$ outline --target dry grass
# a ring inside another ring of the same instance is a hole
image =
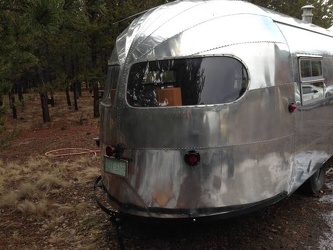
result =
[[[73,183],[85,185],[92,182],[99,175],[99,169],[91,164],[96,161],[89,156],[83,156],[73,161],[59,161],[42,156],[35,158],[30,158],[24,163],[11,162],[6,165],[0,160],[0,208],[9,208],[14,211],[18,211],[25,214],[40,216],[47,216],[52,214],[54,209],[61,211],[68,211],[73,212],[86,206],[78,204],[72,206],[57,204],[52,200],[54,195],[64,193]]]
[[[32,158],[23,163],[13,162],[5,164],[0,160],[0,228],[3,228],[3,233],[0,232],[0,241],[4,241],[6,249],[46,249],[50,247],[54,249],[101,249],[101,245],[105,244],[105,229],[109,226],[107,218],[97,207],[92,195],[93,191],[92,184],[100,173],[98,166],[98,157],[87,155],[66,160],[43,157]],[[10,238],[3,237],[10,230]],[[38,242],[29,239],[35,237]]]
[[[38,179],[36,183],[36,186],[38,190],[41,190],[47,192],[45,193],[49,193],[55,191],[56,191],[62,188],[62,187],[66,187],[68,184],[66,181],[59,178],[58,177],[48,173],[46,174],[42,174]]]
[[[25,94],[25,106],[18,107],[18,119],[11,119],[9,112],[5,119],[6,131],[0,135],[0,245],[0,249],[105,249],[100,245],[105,243],[105,228],[110,226],[106,216],[96,205],[93,195],[93,184],[100,172],[99,166],[100,164],[99,157],[92,154],[87,154],[80,156],[56,157],[47,157],[42,155],[52,149],[67,147],[92,147],[89,140],[95,136],[87,132],[94,132],[97,125],[98,120],[93,118],[92,101],[91,95],[87,92],[78,100],[79,106],[78,112],[68,107],[63,93],[55,93],[56,107],[50,107],[51,122],[44,124],[42,120],[39,96],[35,93]],[[73,136],[70,131],[75,131]]]
[[[33,202],[28,200],[24,200],[18,204],[17,209],[19,211],[23,213],[21,214],[28,215],[32,215],[45,216],[49,215],[49,214],[51,210],[52,204],[50,201],[46,200],[41,200],[38,202]]]
[[[85,185],[93,182],[94,178],[99,175],[98,162],[98,157],[91,155],[84,155],[80,157],[77,156],[67,160],[55,158],[50,158],[43,156],[31,157],[22,162],[9,161],[5,163],[0,160],[0,209],[5,208],[22,213],[39,216],[48,216],[47,209],[52,215],[52,210],[57,209],[62,210],[61,205],[53,206],[54,200],[56,195],[60,195],[70,189],[74,183]],[[56,105],[55,107],[49,107],[52,123],[43,124],[41,113],[39,94],[33,92],[25,94],[25,105],[18,106],[18,119],[14,120],[10,118],[10,113],[5,121],[7,129],[6,133],[0,138],[0,147],[9,147],[11,140],[18,135],[18,131],[22,131],[47,127],[53,127],[58,123],[63,124],[64,127],[69,124],[79,124],[82,119],[87,119],[92,118],[92,100],[90,92],[85,92],[83,97],[79,99],[79,111],[75,111],[67,106],[66,100],[62,91],[54,94]],[[8,105],[8,100],[5,99],[5,105]]]

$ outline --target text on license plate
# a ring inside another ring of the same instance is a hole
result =
[[[112,158],[108,158],[106,156],[104,159],[104,170],[105,172],[125,177],[127,176],[128,166],[128,162],[124,160]]]

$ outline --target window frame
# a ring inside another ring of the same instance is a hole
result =
[[[105,90],[102,98],[101,103],[105,105],[112,105],[115,99],[115,93],[118,86],[119,77],[120,73],[120,65],[118,64],[109,64],[108,66],[108,70],[107,77],[105,81]],[[117,72],[115,76],[113,75],[115,70],[117,70]]]
[[[299,83],[300,81],[300,98],[302,106],[315,103],[325,99],[325,79],[323,75],[323,58],[320,56],[303,56],[298,56]],[[310,71],[310,76],[303,76],[302,71],[303,62],[309,62],[311,73]],[[312,62],[320,63],[320,70],[318,70],[319,74],[313,75],[315,64]],[[304,93],[303,89],[310,88],[313,92]]]

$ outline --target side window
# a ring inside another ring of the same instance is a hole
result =
[[[323,76],[322,65],[322,58],[300,58],[299,61],[300,83],[301,89],[300,89],[302,105],[305,105],[320,101],[325,98],[325,80]]]
[[[107,78],[105,84],[105,91],[102,99],[102,103],[106,104],[110,104],[113,102],[115,97],[115,93],[117,85],[119,73],[119,65],[110,65],[108,69]]]

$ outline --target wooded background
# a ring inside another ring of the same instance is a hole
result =
[[[64,89],[74,82],[78,83],[96,81],[104,82],[107,66],[107,61],[110,56],[116,38],[129,24],[133,19],[133,15],[167,2],[167,0],[24,0],[0,0],[0,108],[3,103],[2,98],[8,94],[10,99],[14,98],[13,94],[18,93],[20,102],[23,96],[19,92],[33,88],[40,93],[41,101],[45,103],[49,100],[48,94],[60,89]],[[333,24],[333,0],[319,0],[315,1],[303,0],[249,0],[251,2],[300,19],[302,14],[301,7],[305,5],[311,4],[315,7],[313,21],[317,25],[327,28]],[[43,122],[49,121],[47,110],[43,110]]]

